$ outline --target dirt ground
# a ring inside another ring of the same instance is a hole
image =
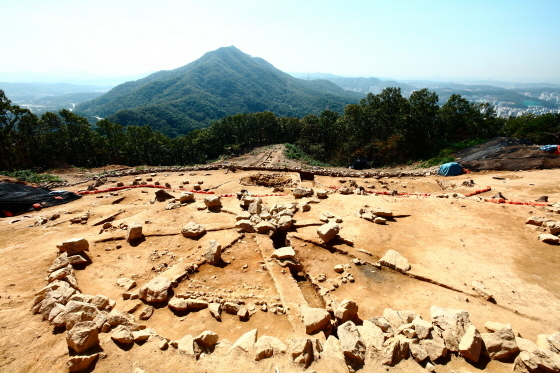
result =
[[[239,233],[234,228],[236,214],[242,211],[236,197],[223,197],[221,213],[196,209],[205,196],[196,194],[197,203],[167,211],[165,202],[149,203],[154,197],[154,189],[138,188],[119,191],[117,196],[106,193],[87,195],[74,202],[11,218],[0,218],[0,372],[64,372],[69,353],[64,334],[30,312],[34,294],[46,285],[47,270],[57,255],[56,243],[81,236],[89,241],[92,263],[75,272],[83,294],[103,294],[116,301],[116,309],[123,310],[140,301],[123,300],[117,277],[133,278],[140,287],[154,277],[184,266],[200,257],[210,240],[216,240],[226,247],[222,258],[230,264],[220,267],[205,265],[173,289],[174,294],[201,291],[244,299],[252,314],[248,322],[240,322],[236,316],[225,314],[220,323],[206,310],[181,314],[174,312],[164,305],[158,306],[150,320],[140,322],[172,340],[210,330],[233,343],[245,332],[257,328],[259,335],[274,335],[282,340],[301,336],[290,310],[285,314],[261,311],[256,301],[291,303],[301,299],[313,307],[325,306],[329,301],[354,300],[359,304],[359,317],[363,320],[383,314],[384,308],[412,311],[430,320],[429,306],[468,310],[472,323],[482,332],[486,321],[510,323],[523,337],[534,341],[540,333],[552,334],[560,329],[560,247],[539,242],[538,233],[525,225],[525,219],[537,215],[560,221],[560,216],[545,212],[542,207],[496,204],[471,199],[330,194],[326,199],[305,198],[296,201],[287,188],[284,195],[262,197],[266,206],[313,200],[310,211],[295,213],[295,221],[318,221],[322,212],[328,211],[342,219],[340,237],[329,249],[318,243],[315,225],[292,229],[284,241],[295,249],[304,274],[313,279],[323,273],[327,278],[318,291],[307,281],[294,282],[291,273],[266,260],[275,244],[268,237],[254,233]],[[529,171],[489,171],[445,178],[435,176],[416,178],[354,179],[358,185],[367,189],[383,190],[382,182],[399,192],[418,193],[467,193],[489,186],[493,189],[478,196],[489,199],[500,191],[510,201],[533,201],[546,194],[551,204],[560,201],[560,169]],[[162,351],[151,341],[125,348],[114,343],[108,334],[100,334],[100,349],[108,355],[90,369],[99,372],[134,372],[137,367],[147,372],[214,371],[244,372],[248,370],[265,372],[302,370],[286,358],[275,357],[257,362],[244,355],[209,355],[196,362],[170,349]],[[188,179],[190,185],[200,181],[217,194],[231,194],[246,189],[255,194],[271,194],[272,187],[240,185],[240,179],[254,177],[256,171],[218,171],[158,174],[154,179],[175,187]],[[395,249],[408,259],[412,267],[409,276],[386,268],[378,269],[370,265],[356,266],[351,259],[358,258],[373,264],[389,249]],[[511,371],[511,363],[490,361],[474,366],[454,356],[445,365],[435,367],[439,373],[454,370],[500,372]],[[391,210],[396,216],[385,225],[379,225],[356,217],[355,210],[366,205]],[[103,241],[106,237],[124,237],[124,231],[117,226],[142,223],[145,241],[132,245],[123,240]],[[423,371],[422,367],[409,358],[394,367],[365,365],[364,372],[389,371],[396,372]],[[210,231],[198,240],[187,239],[180,234],[181,228],[191,221],[205,225]],[[316,176],[314,181],[304,181],[299,184],[317,189],[345,185],[338,178]],[[471,287],[472,280],[481,282],[493,294],[494,302],[485,301]],[[274,148],[250,160],[264,165],[281,158]],[[337,264],[345,265],[356,281],[344,283],[333,268]],[[103,230],[93,222],[120,211],[109,229]],[[45,225],[33,226],[39,216],[50,217],[55,211],[62,215]],[[340,367],[325,366],[319,361],[309,367],[320,372],[340,371]],[[118,180],[129,186],[135,176],[110,179],[102,188],[115,186]],[[91,215],[85,224],[72,224],[68,219],[87,213]],[[61,176],[78,179],[81,170],[72,170]],[[85,188],[82,184],[64,189],[74,191]],[[287,179],[299,180],[299,174],[286,174]],[[469,188],[461,183],[473,180],[475,185]],[[171,195],[179,196],[180,190],[170,190]],[[438,180],[449,188],[443,192]]]

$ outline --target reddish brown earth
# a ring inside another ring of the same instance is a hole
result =
[[[240,234],[234,229],[235,215],[241,211],[238,199],[222,197],[222,212],[199,211],[196,207],[205,195],[197,195],[197,203],[172,210],[165,210],[166,202],[150,204],[155,190],[138,188],[120,191],[119,196],[89,195],[71,203],[0,221],[0,372],[65,372],[68,353],[65,335],[31,312],[34,294],[46,285],[47,270],[57,255],[56,243],[75,237],[89,239],[92,263],[75,274],[84,294],[103,294],[117,301],[116,309],[123,309],[135,301],[123,300],[115,279],[123,276],[135,279],[139,287],[159,274],[153,270],[163,263],[178,267],[196,260],[212,238],[227,246],[222,258],[231,264],[220,267],[205,265],[173,289],[175,294],[190,291],[211,291],[244,298],[249,308],[256,300],[279,301],[281,295],[289,301],[300,298],[313,307],[320,307],[332,300],[350,299],[358,302],[360,319],[383,315],[384,308],[413,311],[430,320],[429,306],[468,310],[472,323],[482,332],[486,321],[509,323],[526,338],[534,341],[539,333],[551,334],[560,329],[560,246],[548,245],[537,240],[538,233],[525,225],[525,220],[534,214],[560,220],[560,216],[545,212],[542,207],[495,204],[470,199],[344,195],[336,193],[311,205],[311,211],[295,213],[295,221],[317,221],[322,211],[328,211],[342,218],[340,240],[327,249],[319,243],[314,225],[290,231],[287,237],[307,275],[312,278],[324,273],[328,279],[320,286],[328,290],[335,281],[341,286],[321,297],[308,282],[295,283],[289,271],[282,272],[277,264],[264,265],[273,248],[267,236],[250,233]],[[256,362],[247,354],[211,354],[196,362],[170,348],[162,352],[153,340],[124,349],[112,342],[109,334],[101,334],[100,348],[108,355],[92,368],[96,372],[134,372],[136,367],[148,372],[217,371],[240,372],[252,371],[275,372],[302,371],[286,355]],[[180,315],[161,305],[150,320],[140,322],[172,340],[210,330],[233,343],[245,332],[257,328],[259,335],[276,336],[282,340],[302,336],[296,319],[297,310],[293,308],[286,315],[260,311],[259,305],[247,323],[225,313],[221,322],[216,321],[206,309]],[[500,192],[510,200],[531,201],[547,194],[551,203],[560,201],[560,169],[532,171],[484,172],[445,178],[445,184],[452,187],[444,193],[466,193],[489,186],[493,189],[479,196],[487,199]],[[218,170],[181,176],[177,173],[159,174],[153,179],[176,187],[182,180],[201,181],[216,193],[234,193],[245,188],[256,194],[272,193],[269,187],[240,185],[239,179],[254,176],[255,172]],[[92,222],[124,209],[112,223],[114,227],[135,222],[143,224],[146,240],[133,246],[123,240],[100,242],[105,237],[124,237],[124,231],[115,228],[104,232]],[[437,182],[443,177],[380,179],[399,192],[443,193]],[[409,276],[384,267],[380,270],[369,265],[357,266],[350,261],[357,257],[373,264],[389,249],[395,249],[408,259],[412,267]],[[467,371],[510,372],[512,363],[493,361],[475,367],[454,355],[445,365],[436,366],[437,372]],[[355,210],[366,205],[389,209],[397,216],[386,225],[377,225],[355,216]],[[410,358],[393,367],[371,364],[364,367],[363,372],[391,371],[396,372],[423,371],[422,367]],[[198,240],[187,239],[179,233],[190,220],[214,229]],[[314,180],[299,183],[316,189],[342,185],[336,177],[316,176]],[[356,282],[343,284],[332,268],[337,264],[348,264]],[[494,296],[495,302],[488,302],[475,293],[470,285],[473,280],[482,282]],[[266,205],[297,202],[287,188],[285,196],[262,197]],[[56,211],[61,217],[43,226],[32,226],[39,216],[50,216]],[[319,372],[341,371],[339,367],[329,366],[320,361],[308,367]],[[358,185],[383,190],[378,179],[355,179]],[[91,213],[87,224],[72,224],[65,219]],[[281,157],[274,149],[272,155],[258,155],[258,162],[273,162]],[[135,177],[109,178],[108,188],[120,180],[129,185]],[[301,290],[300,294],[281,294],[291,286]],[[472,179],[476,184],[472,188],[460,186],[463,181]],[[85,183],[67,189],[84,189]],[[117,204],[110,203],[120,197],[125,198]],[[358,249],[369,251],[372,255],[363,254]],[[344,240],[354,241],[351,247]]]

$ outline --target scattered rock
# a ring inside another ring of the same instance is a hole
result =
[[[407,259],[403,257],[400,253],[390,248],[386,253],[380,260],[381,264],[388,267],[404,273],[405,272],[410,271],[411,267]]]
[[[152,315],[154,311],[154,307],[149,305],[146,305],[140,314],[139,317],[140,320],[148,320]]]
[[[100,353],[96,353],[89,355],[81,355],[71,356],[66,364],[69,372],[76,372],[84,370],[90,367],[92,363],[94,363],[99,357]]]
[[[222,307],[220,303],[209,303],[209,305],[208,307],[212,316],[217,320],[220,321],[221,319],[221,311]]]
[[[208,247],[204,255],[207,262],[207,263],[215,266],[219,264],[221,261],[221,255],[222,249],[220,244],[215,240],[211,240],[208,244]]]
[[[477,281],[472,281],[471,285],[472,285],[473,290],[474,290],[481,296],[485,299],[490,301],[493,297],[491,293],[487,290],[483,284]]]
[[[322,224],[317,230],[317,235],[321,238],[323,242],[327,243],[334,239],[338,234],[340,230],[340,226],[338,224],[332,223]]]
[[[163,202],[169,199],[174,199],[175,197],[163,189],[158,189],[155,193],[155,197],[156,201],[161,202]],[[167,187],[167,182],[166,185]]]
[[[154,302],[160,302],[166,300],[168,295],[168,290],[171,285],[171,281],[164,277],[158,276],[151,280],[151,281],[140,288],[138,294],[139,294],[139,298],[151,303]]]
[[[182,192],[179,198],[179,203],[183,204],[186,203],[190,203],[195,201],[195,197],[194,193],[190,192]]]
[[[210,195],[212,196],[205,197],[204,200],[204,204],[210,209],[220,208],[222,205],[220,197],[216,195]]]
[[[75,255],[80,253],[84,251],[89,251],[89,245],[88,241],[83,238],[75,238],[63,242],[57,245],[57,247],[60,251],[65,252],[69,255]]]
[[[238,313],[237,311],[237,315],[240,321],[246,321],[248,320],[250,315],[249,314],[248,310],[244,307],[240,307]]]
[[[294,259],[295,255],[295,252],[293,248],[288,246],[289,247],[284,247],[274,250],[274,251],[271,256],[273,258],[280,259],[278,260]]]
[[[538,237],[539,240],[546,243],[553,244],[559,244],[560,242],[560,237],[552,234],[540,234]]]
[[[126,278],[122,277],[124,278],[118,278],[116,282],[117,282],[117,285],[123,287],[126,291],[130,290],[136,286],[136,282],[133,280]]]
[[[315,191],[316,196],[320,199],[324,199],[328,197],[328,191],[324,189],[320,189],[320,190]]]
[[[202,236],[206,233],[206,231],[205,227],[199,224],[195,223],[191,221],[185,226],[183,228],[181,232],[184,237],[196,239]]]
[[[128,231],[126,237],[126,241],[128,242],[133,241],[139,239],[143,237],[142,229],[142,225],[138,223],[134,223],[129,226]]]

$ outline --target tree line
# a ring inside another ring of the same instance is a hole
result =
[[[0,170],[10,171],[33,168],[41,170],[69,165],[86,168],[114,164],[133,166],[142,165],[184,165],[205,163],[225,155],[235,155],[259,146],[280,143],[291,143],[314,159],[337,166],[346,166],[357,158],[367,158],[372,167],[425,159],[436,156],[444,149],[452,144],[467,140],[505,136],[522,138],[541,144],[560,144],[560,114],[528,115],[506,119],[497,117],[492,105],[471,102],[454,93],[444,105],[438,106],[438,95],[426,89],[413,92],[409,98],[403,97],[399,88],[386,88],[379,94],[369,94],[357,104],[346,105],[343,115],[326,109],[319,115],[310,114],[302,118],[276,116],[268,111],[228,116],[214,122],[208,128],[196,129],[183,136],[172,138],[152,129],[147,123],[142,126],[123,126],[104,119],[92,124],[85,118],[67,110],[57,113],[47,112],[39,117],[27,110],[11,103],[0,89]]]

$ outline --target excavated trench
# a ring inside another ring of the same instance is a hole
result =
[[[324,299],[320,296],[315,287],[306,274],[303,266],[297,262],[297,265],[291,266],[287,266],[292,276],[296,282],[304,298],[310,307],[319,308],[325,308],[326,305]],[[290,242],[287,238],[287,232],[283,231],[278,231],[272,238],[273,245],[275,249],[287,246],[291,246]],[[292,231],[296,232],[298,231],[294,230]]]

